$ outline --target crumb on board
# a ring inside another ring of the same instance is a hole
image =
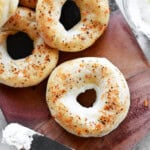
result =
[[[149,102],[146,98],[144,101],[144,106],[147,107],[149,106]]]

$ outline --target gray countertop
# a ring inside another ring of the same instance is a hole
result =
[[[109,0],[109,4],[112,12],[113,11],[114,11],[118,9],[118,7],[115,2],[115,0]]]

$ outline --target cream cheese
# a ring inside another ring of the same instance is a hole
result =
[[[139,31],[145,34],[149,39],[150,37],[150,0],[126,0],[126,5],[124,6],[127,11],[128,16],[133,25],[133,28],[137,31]]]
[[[3,130],[3,138],[2,143],[5,143],[9,145],[15,146],[18,150],[22,149],[29,150],[31,148],[31,144],[33,140],[33,135],[37,134],[38,133],[32,130],[22,126],[16,123],[13,123],[9,125]]]

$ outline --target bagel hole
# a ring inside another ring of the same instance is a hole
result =
[[[92,107],[94,103],[96,100],[96,91],[93,89],[89,89],[87,90],[83,93],[80,93],[77,98],[77,102],[84,107],[88,107],[86,108],[91,107]]]
[[[33,41],[26,33],[22,32],[17,32],[16,34],[10,35],[7,37],[7,51],[10,57],[15,60],[27,57],[27,56],[31,55],[34,47],[33,45]]]
[[[66,30],[69,30],[70,29],[78,23],[81,19],[80,10],[74,1],[70,0],[67,0],[63,6],[61,12],[60,20],[59,20]]]

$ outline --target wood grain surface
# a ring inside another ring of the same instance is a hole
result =
[[[86,50],[82,52],[74,53],[68,53],[60,52],[60,59],[59,63],[69,59],[80,57],[92,56],[101,57],[106,57],[122,71],[126,78],[130,89],[131,97],[131,104],[129,112],[125,120],[121,123],[119,127],[107,136],[100,138],[83,138],[75,136],[67,132],[56,123],[51,116],[45,101],[45,93],[47,80],[38,85],[34,87],[24,88],[13,88],[2,85],[0,85],[0,105],[5,115],[8,122],[18,122],[24,125],[34,129],[42,133],[47,136],[75,149],[84,150],[86,149],[91,150],[104,150],[129,150],[139,141],[150,131],[150,70],[145,58],[138,45],[132,33],[121,14],[119,11],[117,11],[111,14],[109,25],[106,31],[101,38],[99,38],[93,46]]]

